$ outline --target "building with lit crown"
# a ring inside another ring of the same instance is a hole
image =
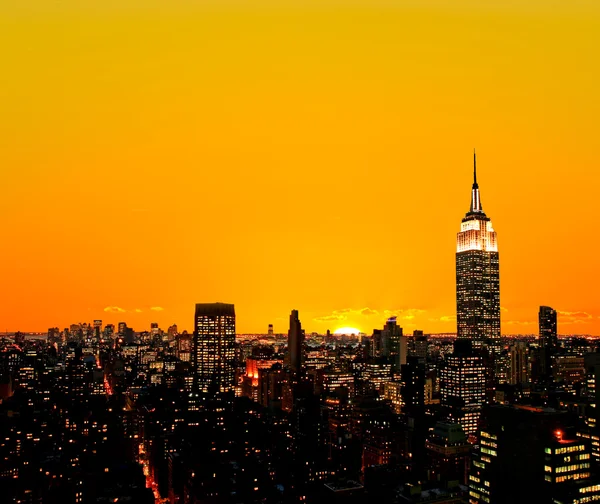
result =
[[[457,236],[456,263],[457,334],[458,338],[472,339],[475,350],[481,348],[486,342],[490,349],[500,352],[500,304],[499,259],[497,237],[490,218],[486,216],[482,208],[475,164],[474,165],[474,182],[472,188],[470,210],[462,220],[461,229]]]

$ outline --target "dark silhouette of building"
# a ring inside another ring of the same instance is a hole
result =
[[[288,334],[288,344],[286,362],[291,374],[292,380],[298,381],[301,375],[303,360],[303,353],[304,335],[297,310],[292,310],[290,317],[290,324]]]
[[[557,325],[557,311],[547,306],[540,306],[539,313],[539,334],[541,346],[544,348],[555,348],[558,346]]]

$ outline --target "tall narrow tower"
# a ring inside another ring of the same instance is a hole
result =
[[[472,186],[470,210],[462,220],[461,229],[457,236],[456,263],[457,334],[458,338],[465,338],[472,341],[474,350],[480,348],[485,344],[496,353],[500,351],[500,315],[499,258],[496,232],[494,231],[490,218],[486,216],[482,208],[476,170],[476,158],[474,153],[474,181]]]
[[[557,327],[557,312],[553,308],[546,306],[540,306],[539,313],[539,335],[541,346],[544,348],[555,348],[558,346]]]
[[[286,360],[294,380],[298,380],[301,374],[302,364],[304,335],[299,318],[298,310],[292,310],[290,317],[290,324],[288,334],[288,354]]]

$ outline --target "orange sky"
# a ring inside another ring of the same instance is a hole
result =
[[[235,302],[240,332],[264,332],[270,322],[278,333],[286,331],[289,311],[297,308],[308,332],[352,326],[368,332],[382,325],[388,313],[397,313],[406,331],[455,332],[454,250],[456,233],[469,204],[473,147],[477,147],[482,204],[499,235],[503,333],[537,332],[537,306],[545,303],[560,310],[559,331],[600,334],[598,195],[600,190],[599,93],[600,2],[596,0],[406,0],[169,0],[3,0],[0,4],[0,228],[1,330],[38,330],[101,318],[106,322],[125,320],[137,330],[148,329],[151,321],[191,330],[194,302]]]

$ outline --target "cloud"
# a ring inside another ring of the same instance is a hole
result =
[[[559,310],[556,312],[560,315],[559,319],[559,323],[570,324],[585,324],[592,320],[593,320],[594,316],[588,312],[580,311],[563,311]]]
[[[159,306],[153,306],[155,307],[151,307],[150,310],[153,311],[157,312],[164,311],[164,308]]]
[[[509,311],[508,308],[501,306],[500,308],[501,312],[507,312]]]
[[[580,321],[584,320],[588,320],[593,318],[593,316],[587,312],[577,311],[572,312],[568,311],[560,311],[560,310],[556,312],[566,319],[571,321],[580,320]]]
[[[503,321],[503,324],[508,325],[534,325],[537,323],[533,321],[509,320],[507,321]]]
[[[456,320],[456,316],[454,315],[443,315],[445,316],[441,316],[439,319],[440,322],[455,322]]]
[[[314,318],[315,321],[326,321],[343,320],[346,318],[344,314],[336,313],[332,313],[334,314],[317,317]]]
[[[143,311],[142,309],[138,308],[137,308],[133,311],[136,313],[142,313]]]
[[[425,310],[421,309],[413,308],[407,308],[409,309],[385,310],[383,311],[384,315],[388,318],[394,316],[403,320],[413,320],[417,315],[421,315],[425,313]]]
[[[361,316],[363,317],[382,316],[382,318],[387,318],[395,316],[402,320],[413,320],[418,315],[425,313],[425,310],[413,308],[393,310],[385,310],[381,312],[377,310],[367,307],[363,308],[357,309],[348,308],[335,310],[331,313],[314,318],[313,320],[318,322],[347,320],[347,319]]]
[[[126,310],[120,307],[116,306],[109,306],[104,308],[104,312],[113,313],[122,313],[126,312]]]
[[[378,315],[378,311],[377,310],[373,310],[369,308],[363,308],[360,312],[360,314],[365,316]]]

